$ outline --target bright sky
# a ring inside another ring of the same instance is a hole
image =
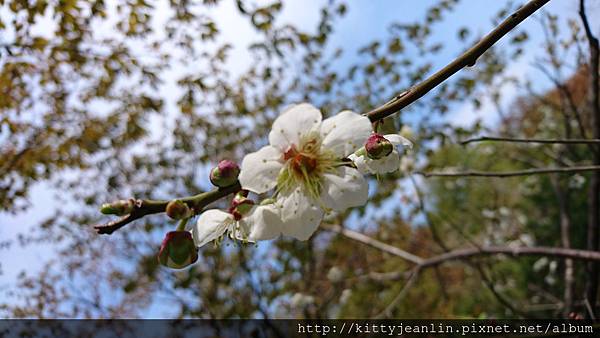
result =
[[[332,46],[345,46],[345,56],[341,63],[356,61],[357,55],[355,51],[375,37],[387,36],[387,28],[394,20],[407,21],[423,18],[426,8],[436,1],[391,0],[351,1],[346,17],[339,21],[332,39]],[[237,14],[234,1],[224,1],[214,11],[213,17],[222,31],[221,38],[232,43],[234,47],[229,59],[230,69],[233,75],[240,73],[249,66],[246,48],[255,38],[256,34],[250,25]],[[490,18],[506,1],[463,0],[458,7],[434,32],[435,39],[449,43],[457,42],[456,35],[457,28],[468,22],[473,32],[483,34],[492,28]],[[3,241],[8,239],[15,240],[19,234],[31,231],[39,220],[52,215],[56,207],[54,192],[46,183],[38,183],[30,193],[32,206],[27,212],[18,215],[0,214],[0,237]],[[19,271],[26,269],[30,275],[43,268],[45,263],[52,257],[52,247],[48,245],[40,245],[21,248],[13,244],[8,250],[0,250],[0,293],[7,287],[13,284]],[[301,27],[315,27],[319,17],[319,9],[324,0],[309,1],[286,1],[279,22],[289,22]],[[541,78],[539,73],[530,67],[541,41],[541,31],[539,23],[529,20],[522,24],[531,27],[532,39],[524,59],[520,62],[512,65],[508,72],[520,78],[540,79],[540,89],[547,85]],[[464,125],[472,123],[479,116],[489,125],[493,125],[496,120],[495,108],[487,102],[478,113],[467,103],[448,114],[448,119],[454,123]],[[553,0],[545,9],[550,12],[560,14],[563,19],[577,17],[575,0]],[[463,45],[457,44],[455,49],[450,48],[445,52],[439,54],[436,66],[440,67],[456,56]],[[509,98],[517,93],[515,87],[505,87],[502,92]],[[173,105],[176,96],[172,90],[166,90],[167,95]],[[160,309],[154,308],[149,311],[149,316],[161,316]],[[592,15],[592,22],[597,22],[593,27],[598,27],[597,15]],[[173,84],[167,84],[167,89],[174,89]],[[157,26],[165,18],[157,18]],[[592,8],[593,12],[597,14],[599,7]]]

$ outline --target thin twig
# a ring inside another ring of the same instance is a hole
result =
[[[565,130],[568,138],[570,135],[570,115],[574,116],[578,126],[580,136],[583,138],[587,138],[584,125],[582,120],[581,115],[571,92],[565,83],[562,82],[551,74],[543,65],[536,63],[535,66],[546,75],[555,86],[559,92],[561,104],[561,111],[565,117]],[[555,65],[559,65],[558,60],[556,61]],[[568,113],[567,109],[571,111],[571,114]]]
[[[418,265],[422,263],[423,259],[419,257],[401,249],[384,243],[358,232],[348,229],[342,227],[338,225],[330,225],[322,224],[321,226],[327,230],[333,232],[340,234],[346,237],[362,243],[380,250],[381,251],[400,257],[410,262]]]
[[[461,145],[466,145],[470,143],[480,142],[485,141],[504,142],[523,143],[529,143],[552,144],[600,144],[600,139],[546,139],[524,138],[517,138],[495,137],[483,136],[481,137],[473,138],[460,142]]]
[[[392,311],[400,302],[405,296],[410,288],[414,285],[418,278],[420,270],[418,266],[411,271],[409,276],[405,283],[399,292],[385,309],[374,317],[377,319],[386,318],[392,317]]]
[[[481,256],[485,256],[505,254],[512,257],[531,256],[543,256],[554,257],[571,258],[575,260],[596,261],[600,261],[600,252],[595,251],[549,247],[523,247],[484,246],[477,248],[458,249],[426,259],[422,262],[421,267],[431,267],[445,263],[449,261],[468,259]]]
[[[593,309],[588,299],[586,297],[584,301],[586,309],[588,312],[588,314],[593,321],[595,321],[596,320]]]
[[[504,36],[519,24],[551,0],[531,0],[507,18],[499,25],[487,35],[460,56],[445,67],[420,83],[398,95],[394,99],[379,107],[374,109],[366,114],[372,121],[380,120],[398,111],[419,99],[431,90],[465,67],[474,66],[478,58]]]
[[[427,177],[501,177],[509,177],[556,173],[568,173],[592,171],[600,171],[600,165],[592,165],[588,166],[565,167],[547,168],[528,169],[517,171],[492,172],[478,171],[472,170],[461,172],[414,172],[417,174]]]
[[[437,229],[431,220],[429,213],[426,209],[424,204],[424,200],[421,192],[414,177],[414,175],[410,174],[409,177],[415,191],[418,202],[418,206],[419,210],[424,216],[429,229],[432,235],[434,242],[444,251],[449,251],[448,246],[444,242],[438,232]]]

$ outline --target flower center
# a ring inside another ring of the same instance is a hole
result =
[[[282,191],[287,192],[299,186],[303,188],[306,194],[315,199],[318,199],[321,190],[323,174],[329,172],[333,172],[342,162],[330,151],[321,147],[320,134],[311,133],[301,138],[299,144],[289,146],[283,154],[284,167],[278,178],[278,191]]]
[[[317,158],[312,154],[308,154],[303,152],[299,152],[294,145],[291,145],[284,154],[284,161],[288,162],[290,167],[295,175],[302,177],[304,173],[309,174],[313,173],[317,168]]]

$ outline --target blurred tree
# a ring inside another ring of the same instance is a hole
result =
[[[359,50],[355,64],[341,63],[344,50],[332,44],[330,36],[351,5],[335,0],[324,3],[316,28],[296,27],[276,20],[286,4],[280,1],[259,4],[236,0],[237,14],[259,34],[251,45],[247,71],[233,76],[227,67],[232,45],[220,38],[221,29],[211,11],[222,1],[33,1],[10,0],[0,2],[1,59],[0,210],[15,213],[25,210],[33,183],[48,180],[62,193],[63,204],[75,204],[74,208],[60,208],[32,233],[23,236],[22,244],[34,248],[36,243],[53,243],[57,256],[41,274],[23,273],[0,305],[0,311],[9,317],[139,317],[157,303],[166,314],[181,317],[220,318],[253,317],[370,317],[545,316],[564,309],[582,311],[579,264],[568,277],[565,260],[482,258],[463,266],[451,265],[428,269],[411,279],[406,261],[323,230],[306,243],[282,239],[256,246],[227,245],[202,248],[197,265],[177,272],[160,267],[155,257],[163,234],[174,226],[161,216],[146,217],[109,237],[98,236],[90,226],[100,221],[97,206],[116,197],[169,198],[196,194],[208,189],[207,169],[223,157],[239,159],[262,144],[273,120],[286,104],[308,100],[330,114],[346,108],[365,113],[431,74],[438,54],[459,51],[434,39],[435,31],[458,4],[458,0],[437,0],[420,20],[394,22],[387,36],[377,37]],[[584,229],[572,225],[585,223],[587,175],[478,180],[428,180],[421,199],[417,198],[406,169],[371,181],[375,188],[368,206],[337,215],[331,222],[366,233],[373,238],[422,257],[473,244],[531,244],[583,248]],[[490,48],[470,71],[458,74],[389,120],[396,130],[411,121],[417,146],[410,158],[420,168],[461,167],[495,171],[583,163],[591,157],[588,146],[531,147],[514,144],[482,144],[463,149],[452,143],[485,131],[509,137],[590,137],[590,113],[584,110],[585,42],[579,23],[570,22],[568,40],[555,41],[558,17],[545,16],[541,23],[549,30],[545,59],[539,63],[554,72],[567,67],[555,53],[576,53],[577,73],[567,81],[551,76],[556,89],[536,95],[532,86],[521,84],[530,96],[518,101],[496,130],[478,124],[466,129],[447,122],[446,112],[469,100],[478,108],[487,98],[500,106],[502,84],[519,82],[505,71],[508,65],[520,59],[528,45],[530,24],[513,30],[502,48]],[[466,26],[457,30],[457,38],[467,47],[480,39]],[[509,0],[494,19],[496,23],[518,7]]]

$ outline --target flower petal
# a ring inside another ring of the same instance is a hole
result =
[[[283,223],[281,220],[279,210],[274,204],[268,204],[266,205],[259,205],[247,216],[243,220],[249,225],[250,231],[248,238],[249,241],[268,240],[276,238],[282,233]]]
[[[269,143],[273,146],[278,148],[284,152],[292,144],[298,145],[300,136],[305,134],[316,128],[321,124],[322,118],[321,112],[313,106],[307,103],[300,103],[302,104],[293,105],[282,112],[278,118],[274,121],[271,132],[269,134]]]
[[[362,174],[367,174],[372,173],[367,163],[369,159],[364,156],[357,156],[356,154],[352,154],[347,157],[355,164],[355,165],[358,171]]]
[[[410,149],[414,146],[413,145],[411,141],[398,134],[387,134],[383,137],[390,141],[393,145],[398,146],[396,145],[401,145]]]
[[[367,203],[368,195],[368,183],[357,169],[346,167],[340,167],[336,174],[325,174],[323,188],[321,192],[321,201],[326,207],[337,211],[341,211],[351,207],[361,206]]]
[[[192,229],[192,236],[196,246],[200,247],[211,241],[212,241],[218,238],[226,232],[233,221],[231,214],[216,209],[212,209],[204,212],[200,215],[195,226]]]
[[[277,178],[283,165],[280,161],[282,154],[277,148],[270,146],[265,146],[258,151],[245,156],[242,162],[239,178],[240,183],[243,189],[249,190],[256,193],[263,193],[275,187],[277,183]]]
[[[305,241],[315,232],[322,220],[324,213],[322,209],[318,206],[302,192],[301,188],[297,188],[292,192],[287,195],[282,195],[276,203],[281,209],[281,216],[283,223],[282,231],[284,235],[291,236],[299,240]]]
[[[331,150],[339,157],[346,157],[364,144],[372,132],[372,128],[370,120],[365,116],[349,111],[342,111],[336,115],[323,121],[321,128],[321,134],[323,137],[322,146]]]
[[[393,172],[399,169],[400,165],[400,156],[398,152],[394,149],[392,153],[385,157],[381,159],[375,160],[371,160],[366,163],[372,173],[383,174]]]

